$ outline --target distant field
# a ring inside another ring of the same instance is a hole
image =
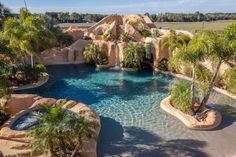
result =
[[[167,27],[171,29],[174,29],[185,30],[189,31],[193,33],[196,31],[202,30],[203,27],[203,25],[205,30],[208,29],[212,29],[218,32],[220,32],[229,24],[236,21],[217,21],[213,22],[204,22],[204,26],[203,23],[201,22],[158,22],[156,23],[157,27],[157,28],[162,27]],[[62,28],[62,29],[66,29],[71,25],[76,25],[80,27],[81,28],[88,28],[95,24],[96,23],[61,23],[56,25]]]
[[[211,29],[216,30],[214,31],[220,32],[229,24],[236,21],[217,21],[213,22],[204,22],[204,25],[203,22],[160,22],[156,23],[157,27],[167,27],[171,29],[174,29],[185,30],[189,31],[193,33],[196,31],[202,30],[203,27],[205,29],[203,30]]]

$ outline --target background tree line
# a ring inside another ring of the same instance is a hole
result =
[[[153,14],[145,13],[145,15],[149,16],[153,22],[196,22],[207,21],[228,20],[236,20],[236,13],[207,13],[203,14],[198,11],[194,13],[167,13]],[[97,22],[104,18],[104,17],[108,15],[98,14],[92,14],[86,13],[86,14],[74,12],[70,13],[71,12],[46,12],[43,14],[35,14],[41,16],[45,18],[47,22],[48,21],[53,21],[54,25],[56,23],[92,23]],[[20,15],[12,13],[11,12],[11,11],[2,4],[0,2],[0,26],[4,18],[11,16],[17,17]]]
[[[204,14],[197,11],[198,12],[192,13],[170,13],[152,14],[146,13],[144,14],[150,17],[152,21],[157,22],[194,22],[209,21],[226,20],[236,20],[236,13],[206,13]]]
[[[208,21],[227,20],[236,20],[236,13],[208,13],[204,14],[197,11],[198,12],[192,13],[167,13],[153,14],[145,13],[145,15],[149,16],[153,22],[195,22]],[[84,14],[73,12],[74,13],[64,12],[47,12],[43,15],[51,19],[53,19],[60,23],[88,23],[92,23],[100,21],[103,18],[108,15],[96,14]]]

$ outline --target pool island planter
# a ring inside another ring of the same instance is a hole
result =
[[[18,86],[14,86],[13,85],[12,90],[16,91],[30,89],[36,88],[41,86],[48,82],[49,78],[49,74],[44,72],[45,73],[42,73],[37,82],[28,84],[26,85]]]
[[[22,103],[25,102],[31,102],[27,99],[34,99],[35,101],[34,103],[30,103],[22,104],[24,106],[24,110],[19,108],[20,111],[15,114],[11,114],[14,115],[7,121],[4,124],[0,129],[0,139],[4,139],[0,141],[0,149],[1,147],[5,147],[8,149],[3,149],[3,154],[6,156],[11,155],[9,156],[22,155],[28,154],[26,156],[30,154],[29,144],[30,140],[30,139],[27,135],[27,131],[23,130],[23,131],[14,130],[13,131],[12,126],[17,119],[26,114],[35,110],[40,109],[41,105],[48,104],[46,105],[60,104],[61,101],[65,102],[65,104],[61,107],[63,108],[71,111],[77,114],[79,114],[83,113],[83,115],[82,116],[95,122],[97,127],[94,130],[98,137],[100,130],[101,126],[100,119],[97,113],[92,109],[86,105],[82,103],[78,103],[74,101],[67,101],[64,99],[58,99],[58,100],[51,98],[45,98],[39,97],[35,98],[36,95],[24,94],[24,97],[19,99]],[[80,153],[82,157],[84,156],[87,157],[97,157],[97,151],[96,153],[97,145],[97,141],[93,139],[86,141],[84,141],[84,145],[83,149]],[[12,106],[15,105],[16,108],[19,104],[15,103],[13,103]],[[19,96],[22,94],[18,94]],[[25,101],[23,100],[21,99],[25,99]],[[11,112],[14,113],[15,111]],[[16,98],[16,93],[15,96]]]
[[[170,100],[171,96],[168,97],[162,100],[160,105],[163,110],[170,114],[174,116],[184,123],[188,128],[196,130],[209,130],[213,129],[217,127],[221,124],[222,120],[222,118],[221,114],[217,111],[213,110],[209,110],[206,114],[206,118],[204,120],[200,121],[199,121],[194,117],[184,113],[181,111],[177,109],[172,106]]]

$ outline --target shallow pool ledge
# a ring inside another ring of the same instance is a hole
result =
[[[170,96],[162,100],[160,105],[163,110],[170,114],[174,116],[184,123],[188,128],[198,130],[209,130],[213,129],[217,127],[221,124],[222,120],[222,116],[221,115],[218,111],[212,110],[209,111],[205,114],[207,114],[206,118],[202,121],[199,121],[194,118],[194,117],[184,113],[177,109],[172,106],[170,102]]]

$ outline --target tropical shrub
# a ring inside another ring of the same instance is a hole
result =
[[[171,88],[171,102],[174,107],[186,113],[190,111],[192,107],[192,98],[191,93],[190,84],[186,81],[175,80],[172,85]]]
[[[151,37],[152,35],[151,31],[147,29],[142,29],[138,31],[140,32],[139,33],[144,37]]]
[[[145,54],[145,49],[142,44],[131,42],[124,48],[124,56],[123,60],[122,64],[123,62],[123,67],[130,68],[140,69],[141,67],[141,62],[143,61]]]
[[[150,32],[152,33],[152,37],[156,38],[161,36],[161,35],[158,29],[154,29]]]
[[[46,49],[53,47],[56,43],[56,38],[54,34],[49,30],[45,21],[42,17],[33,15],[30,13],[25,9],[20,9],[19,19],[12,17],[7,18],[4,22],[2,34],[3,34],[3,38],[8,42],[7,46],[11,48],[15,52],[15,57],[17,57],[21,59],[26,59],[25,56],[30,55],[32,58],[31,63],[33,67],[33,56]]]
[[[65,102],[60,103],[62,104],[48,105],[42,105],[42,113],[34,113],[38,120],[38,125],[31,127],[28,133],[31,138],[32,136],[31,144],[30,142],[32,152],[32,156],[38,152],[42,152],[45,154],[50,154],[50,156],[67,156],[68,153],[73,157],[76,155],[80,155],[79,152],[83,147],[83,142],[87,140],[96,138],[96,133],[95,135],[94,128],[96,127],[96,123],[86,119],[81,115],[77,115],[65,109],[61,109]]]
[[[84,58],[87,63],[91,62],[95,62],[95,63],[100,65],[104,65],[108,64],[108,58],[101,49],[100,47],[95,44],[92,44],[88,45],[85,49],[84,54]]]
[[[10,118],[10,115],[5,112],[6,107],[7,109],[7,100],[9,99],[12,92],[12,90],[10,88],[10,83],[7,76],[0,76],[0,99],[2,98],[6,100],[6,101],[1,101],[0,104],[0,126],[7,120]]]
[[[122,32],[122,34],[120,36],[120,41],[123,42],[129,42],[131,39],[131,37],[128,32]]]
[[[10,81],[9,81],[7,76],[0,76],[0,98],[3,98],[1,97],[5,98],[9,98],[12,92],[12,90],[10,88]]]
[[[107,65],[108,63],[108,58],[105,53],[101,51],[102,52],[98,53],[97,57],[96,62],[98,65]]]
[[[109,32],[105,34],[102,36],[102,38],[105,42],[106,41],[112,40],[113,35],[112,32]]]
[[[46,67],[42,64],[37,64],[33,67],[29,65],[18,67],[18,72],[16,72],[16,78],[17,78],[22,81],[26,81],[25,83],[31,82],[33,81],[37,81],[40,76],[42,72],[46,72]]]
[[[227,70],[224,75],[224,79],[226,84],[226,89],[231,92],[236,93],[236,67],[233,68],[228,70]]]
[[[158,63],[157,68],[160,70],[164,71],[168,71],[169,69],[169,63],[168,59],[164,58],[159,62]]]

